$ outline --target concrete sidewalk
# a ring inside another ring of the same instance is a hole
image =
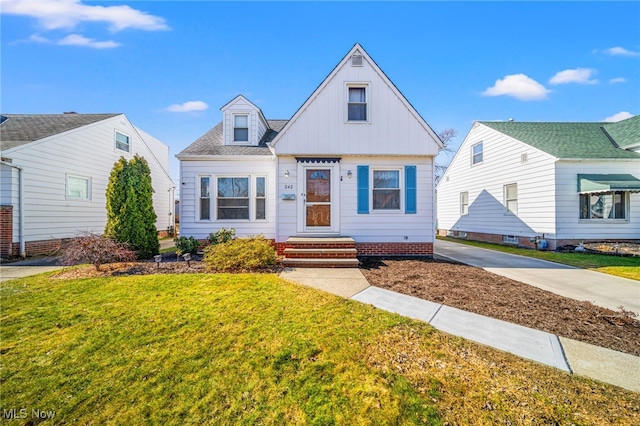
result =
[[[359,269],[336,269],[288,268],[279,275],[284,279],[305,285],[360,302],[370,304],[378,308],[429,323],[437,329],[458,336],[556,368],[595,379],[640,393],[640,358],[627,354],[560,337],[552,334],[461,310],[425,300],[379,288],[370,285]]]
[[[640,281],[633,280],[537,259],[500,252],[448,241],[436,240],[434,247],[435,254],[470,265],[480,267],[490,272],[567,297],[582,301],[588,301],[596,305],[616,311],[621,306],[628,310],[640,315]]]
[[[2,282],[18,278],[35,275],[46,272],[58,270],[64,267],[58,264],[58,258],[54,257],[45,257],[43,258],[31,259],[8,263],[4,263],[0,264],[0,282]]]

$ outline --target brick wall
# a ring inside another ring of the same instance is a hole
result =
[[[7,258],[11,256],[12,252],[13,224],[13,206],[9,205],[2,205],[0,208],[0,257]]]
[[[358,252],[358,256],[433,256],[433,243],[356,243],[356,247]]]

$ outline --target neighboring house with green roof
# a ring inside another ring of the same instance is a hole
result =
[[[461,238],[534,247],[533,238],[544,239],[549,249],[585,241],[607,241],[640,240],[640,115],[616,123],[526,122],[475,122],[437,186],[437,226],[439,235],[448,235]]]
[[[357,266],[356,254],[432,255],[435,236],[434,158],[442,147],[441,140],[360,45],[356,43],[289,120],[267,120],[259,107],[240,94],[222,107],[222,121],[176,156],[181,167],[180,234],[202,239],[222,228],[234,228],[239,236],[260,234],[273,241],[279,253],[285,255],[285,264],[300,266]]]
[[[59,250],[65,239],[74,237],[83,232],[103,233],[106,222],[106,189],[112,168],[120,157],[130,159],[137,154],[145,158],[149,164],[154,191],[153,199],[158,231],[165,232],[173,224],[174,185],[168,173],[169,163],[169,147],[133,125],[124,114],[87,114],[66,113],[62,114],[0,114],[0,147],[1,151],[0,180],[0,257],[20,255],[26,256],[51,254]]]

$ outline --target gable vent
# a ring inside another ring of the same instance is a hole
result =
[[[353,54],[351,58],[351,65],[354,66],[363,66],[363,55],[361,54]]]

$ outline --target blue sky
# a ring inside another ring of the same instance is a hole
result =
[[[136,125],[171,147],[171,176],[178,183],[178,163],[174,156],[221,120],[220,108],[239,93],[260,106],[267,118],[285,119],[291,116],[356,42],[360,43],[436,132],[453,127],[459,134],[451,145],[457,148],[475,120],[560,121],[591,121],[614,120],[640,114],[640,2],[296,2],[124,1],[95,2],[75,0],[31,1],[1,0],[1,113],[122,112]],[[446,163],[449,157],[441,155],[440,162]]]

